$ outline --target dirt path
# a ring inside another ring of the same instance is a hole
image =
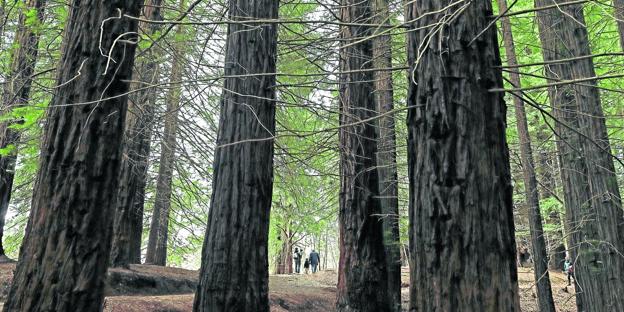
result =
[[[558,312],[577,312],[573,286],[567,286],[567,276],[559,271],[549,271],[554,301]],[[522,312],[537,312],[538,311],[537,299],[533,273],[532,269],[526,268],[519,268],[519,281],[521,302]]]
[[[113,270],[114,277],[109,278],[117,285],[112,285],[108,292],[115,295],[106,297],[104,312],[183,312],[192,311],[193,293],[174,294],[159,294],[164,291],[172,292],[179,289],[183,292],[189,292],[189,286],[196,281],[197,272],[179,269],[148,266],[134,266],[129,270]],[[335,271],[323,271],[313,275],[270,275],[270,290],[271,312],[278,312],[292,311],[296,312],[319,311],[333,311],[335,301],[337,276]],[[566,276],[559,272],[551,272],[551,279],[555,301],[559,312],[576,312],[574,296],[572,287],[566,287],[567,283]],[[527,268],[519,268],[519,280],[522,311],[527,312],[538,312],[532,271]],[[15,265],[0,265],[0,309],[2,305],[2,292],[6,291]],[[408,306],[408,294],[409,272],[405,267],[403,273],[403,305],[406,310]]]

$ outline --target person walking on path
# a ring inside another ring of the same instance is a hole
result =
[[[309,271],[310,263],[308,258],[306,258],[304,264],[304,271],[306,275],[310,272]]]
[[[317,252],[313,249],[309,256],[310,262],[311,268],[312,266],[312,273],[316,273],[318,265],[319,265],[320,261],[320,256],[318,252]]]
[[[302,254],[297,247],[295,249],[293,257],[295,264],[295,272],[296,274],[300,274]]]

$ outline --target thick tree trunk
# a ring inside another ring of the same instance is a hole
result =
[[[199,283],[194,301],[194,312],[254,311],[269,312],[268,289],[268,250],[269,216],[272,197],[275,118],[275,99],[277,40],[277,24],[253,25],[240,24],[229,24],[226,46],[224,81],[217,144],[214,163],[213,189],[207,229],[203,249]],[[228,3],[230,20],[274,19],[278,17],[279,0],[233,0]],[[236,75],[252,75],[248,77],[236,77]]]
[[[551,87],[549,93],[555,116],[575,131],[558,123],[557,129],[560,136],[558,147],[562,169],[562,176],[568,223],[572,259],[575,266],[578,311],[624,311],[624,278],[624,258],[620,255],[624,247],[624,222],[619,191],[601,104],[599,91],[594,81],[582,84]],[[557,9],[537,12],[537,16],[544,61],[591,55],[582,5],[568,5]],[[545,71],[551,82],[596,76],[592,58],[586,58],[580,60],[548,65]],[[535,6],[553,5],[554,0],[535,0]]]
[[[150,49],[146,51],[144,56],[135,67],[132,79],[142,82],[131,84],[131,90],[136,90],[130,97],[128,104],[128,115],[125,123],[123,160],[121,169],[111,256],[111,266],[118,267],[141,263],[141,244],[143,224],[143,211],[145,199],[145,189],[147,182],[147,173],[153,122],[153,117],[156,98],[156,88],[144,88],[145,84],[156,84],[158,80],[158,72],[159,66],[156,59],[157,53]],[[145,19],[157,21],[162,20],[160,9],[163,0],[146,0],[142,15]],[[161,28],[161,24],[150,24],[142,22],[139,28],[144,30],[148,35],[156,32]]]
[[[43,20],[46,1],[41,0],[27,0],[24,10],[19,17],[17,33],[14,40],[16,48],[13,52],[10,72],[3,87],[2,99],[0,103],[0,115],[4,115],[19,107],[26,105],[29,100],[32,81],[38,53],[39,34],[26,25],[26,10],[34,10],[39,21]],[[0,149],[13,147],[12,151],[6,156],[0,156],[0,262],[5,259],[5,252],[2,242],[5,219],[10,201],[17,157],[17,151],[16,147],[20,139],[20,133],[10,127],[12,123],[0,122]]]
[[[540,198],[538,190],[536,174],[534,165],[533,154],[524,104],[520,94],[514,94],[513,98],[517,128],[520,144],[520,150],[526,201],[529,211],[529,220],[534,269],[534,276],[537,283],[537,293],[539,308],[539,312],[555,312],[555,307],[552,292],[548,268],[548,259],[539,202]],[[508,65],[513,66],[518,65],[517,61],[511,25],[510,21],[508,17],[501,18],[502,32]],[[516,71],[510,74],[510,80],[514,88],[521,88],[521,83],[520,76]],[[506,0],[498,0],[499,12],[507,12],[507,7]]]
[[[170,213],[173,171],[175,163],[176,135],[178,128],[178,117],[179,105],[181,98],[181,84],[176,84],[172,88],[166,98],[167,106],[165,121],[163,138],[161,144],[161,154],[159,166],[159,170],[156,187],[156,194],[148,241],[146,256],[146,263],[158,265],[166,266],[167,252],[168,228]],[[184,67],[183,62],[184,53],[179,53],[183,50],[178,46],[175,53],[172,68],[171,82],[176,82],[181,80]],[[182,36],[182,26],[177,26],[177,36]],[[181,10],[184,10],[184,0],[181,0],[180,4]]]
[[[121,145],[127,102],[128,81],[131,77],[135,45],[129,42],[114,42],[119,38],[131,41],[137,40],[137,22],[126,18],[115,18],[122,14],[137,16],[142,1],[115,0],[93,1],[76,0],[71,3],[65,39],[66,48],[59,65],[56,92],[50,104],[42,147],[40,168],[35,186],[31,213],[13,282],[3,311],[98,311],[102,308],[105,275],[110,253],[110,242],[121,155]],[[103,33],[96,31],[103,24]],[[108,57],[101,56],[103,50]]]
[[[337,306],[337,311],[394,311],[387,294],[388,281],[383,231],[383,222],[380,217],[381,211],[381,204],[379,196],[379,178],[377,169],[377,122],[370,119],[376,116],[376,107],[373,62],[373,40],[360,40],[373,34],[371,27],[365,26],[343,26],[340,35],[347,47],[340,51],[341,82],[340,87],[340,123],[342,127],[340,131],[341,183],[339,220],[340,232],[340,255]],[[369,24],[373,21],[372,0],[342,0],[341,5],[341,21],[345,23],[358,23]]]
[[[398,179],[396,159],[396,144],[395,115],[391,113],[394,109],[394,99],[392,71],[387,69],[392,67],[391,35],[384,34],[374,38],[373,43],[373,64],[376,69],[383,69],[374,72],[375,86],[375,96],[378,114],[384,115],[378,119],[379,136],[378,140],[377,167],[379,178],[379,187],[381,210],[383,217],[383,233],[388,281],[387,290],[390,304],[396,312],[401,312],[401,271],[398,195]],[[390,17],[388,0],[372,0],[374,16],[373,20],[375,24],[383,24],[390,25]],[[387,31],[387,28],[378,27],[376,31]]]
[[[408,58],[411,68],[408,104],[408,153],[410,196],[410,254],[412,258],[410,294],[410,311],[520,311],[516,265],[511,183],[508,150],[505,135],[506,110],[502,93],[492,93],[489,89],[502,87],[502,74],[496,68],[501,65],[495,28],[488,27],[492,14],[491,1],[476,1],[459,4],[450,0],[421,0],[408,4],[406,20],[415,21],[408,36]]]

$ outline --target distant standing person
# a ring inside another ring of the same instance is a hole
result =
[[[295,273],[298,274],[300,273],[301,265],[302,254],[297,247],[295,250],[293,257],[295,264]]]
[[[519,251],[519,258],[520,266],[524,268],[526,263],[528,267],[530,264],[531,257],[530,253],[526,247]]]
[[[571,286],[571,280],[576,277],[574,277],[574,266],[571,262],[570,259],[566,259],[564,265],[564,271],[567,275],[568,281],[568,286]]]
[[[304,270],[305,274],[308,274],[309,273],[309,269],[310,263],[308,258],[306,258],[304,264]]]
[[[316,273],[318,265],[319,265],[320,261],[320,255],[313,249],[309,256],[310,264],[312,268],[312,273]]]

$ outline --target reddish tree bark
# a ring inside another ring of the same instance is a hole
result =
[[[520,311],[516,265],[511,183],[508,150],[505,135],[506,111],[502,93],[492,93],[490,89],[503,87],[501,65],[495,28],[490,27],[492,10],[490,1],[454,2],[450,0],[421,0],[408,3],[406,20],[412,21],[408,38],[408,58],[410,66],[408,106],[408,154],[410,197],[410,251],[411,262],[410,311]]]
[[[94,1],[74,0],[67,21],[63,53],[58,71],[56,92],[50,104],[42,147],[40,167],[35,186],[31,212],[12,285],[4,307],[4,311],[55,311],[59,312],[98,311],[102,309],[105,276],[110,254],[110,244],[121,154],[121,145],[127,101],[128,82],[131,78],[135,47],[130,41],[137,39],[137,21],[122,17],[124,13],[135,17],[139,12],[141,1],[123,0]],[[118,38],[129,40],[112,45]],[[102,26],[103,32],[96,31]]]
[[[378,137],[377,168],[379,179],[379,190],[381,210],[383,217],[383,230],[386,265],[388,273],[388,280],[387,291],[389,298],[389,303],[395,312],[401,312],[401,266],[399,222],[398,179],[396,156],[396,136],[394,106],[394,98],[392,72],[389,68],[392,68],[392,39],[390,35],[382,32],[387,32],[388,28],[378,27],[375,32],[376,36],[373,40],[373,65],[377,69],[374,73],[375,98],[377,107],[377,111],[380,116],[378,120],[379,138]],[[390,14],[388,0],[373,0],[372,4],[374,16],[373,20],[375,24],[390,25]]]
[[[145,199],[145,190],[147,182],[147,174],[153,123],[154,110],[157,92],[154,88],[144,88],[144,83],[155,85],[158,81],[159,64],[157,62],[158,53],[151,49],[144,52],[144,56],[138,60],[133,75],[133,80],[141,81],[141,83],[133,83],[130,88],[134,91],[130,96],[124,134],[124,150],[120,178],[111,256],[111,266],[116,267],[124,266],[141,262],[141,244],[143,225],[143,211]],[[156,21],[162,20],[161,11],[162,0],[146,0],[142,15],[146,19]],[[162,24],[141,22],[139,28],[148,34],[153,34],[162,28]]]
[[[346,47],[340,50],[340,68],[342,73],[340,80],[340,170],[341,176],[339,221],[340,233],[340,256],[337,301],[337,311],[393,311],[394,307],[389,300],[386,255],[384,247],[383,222],[379,216],[382,211],[379,196],[379,174],[377,168],[377,143],[378,139],[377,122],[372,117],[376,116],[377,106],[375,95],[372,40],[362,40],[373,33],[371,27],[357,24],[369,24],[373,21],[372,0],[342,0],[340,10],[341,22],[351,25],[341,27],[340,35]]]
[[[281,236],[280,234],[282,244],[281,249],[279,255],[277,267],[276,274],[293,274],[293,242],[292,244],[293,234],[289,230],[287,231],[281,230]]]
[[[539,309],[540,312],[555,312],[555,306],[553,298],[548,268],[548,256],[547,254],[539,202],[540,200],[533,157],[533,153],[526,114],[521,96],[522,95],[521,94],[512,94],[515,110],[516,124],[520,143],[520,150],[526,201],[529,212],[529,221],[534,269],[534,276],[537,286],[537,293]],[[501,18],[502,32],[507,58],[507,65],[512,66],[518,65],[517,61],[511,25],[511,23],[508,17]],[[510,74],[510,80],[514,88],[521,88],[521,83],[520,76],[516,71]],[[499,12],[507,12],[507,7],[506,0],[498,0]]]
[[[216,149],[214,163],[213,189],[207,229],[203,248],[199,282],[195,296],[193,311],[198,312],[256,311],[269,312],[268,287],[268,250],[269,216],[272,198],[275,115],[275,99],[277,40],[277,24],[256,24],[234,23],[228,25],[225,60],[224,81]],[[254,19],[278,19],[279,0],[231,0],[229,4],[229,19],[235,21]]]
[[[549,88],[549,96],[557,122],[556,127],[558,138],[557,144],[560,160],[568,229],[570,253],[575,266],[577,305],[579,311],[624,311],[624,278],[624,257],[620,254],[624,247],[624,219],[620,194],[614,165],[598,88],[594,80],[581,84],[563,84]],[[591,55],[582,3],[549,10],[544,10],[536,12],[544,61],[552,61]],[[583,58],[573,61],[552,63],[546,66],[545,74],[551,82],[589,78],[596,76],[592,58]],[[536,8],[566,2],[561,0],[535,0]]]

